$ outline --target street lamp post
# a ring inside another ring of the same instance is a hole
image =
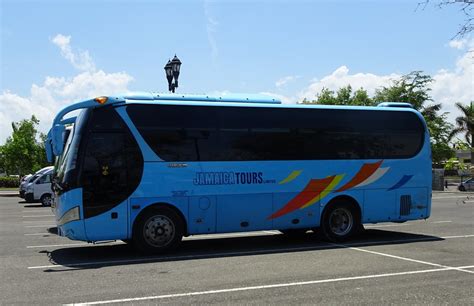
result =
[[[174,93],[176,88],[178,87],[178,79],[180,72],[181,61],[178,59],[176,55],[175,55],[173,59],[168,61],[164,68],[166,73],[166,77],[168,82],[169,87],[169,91]],[[173,81],[174,78],[174,83]]]

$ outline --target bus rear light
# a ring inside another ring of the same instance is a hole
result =
[[[105,104],[107,102],[108,98],[109,97],[101,96],[102,97],[98,97],[93,100],[100,104]]]

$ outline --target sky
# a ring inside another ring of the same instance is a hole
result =
[[[335,90],[349,84],[355,89],[362,87],[372,94],[380,87],[387,86],[402,75],[418,70],[433,76],[432,93],[434,102],[441,103],[453,123],[456,116],[455,102],[469,103],[474,100],[473,59],[474,39],[470,37],[454,38],[465,18],[457,4],[439,9],[434,1],[420,8],[417,0],[287,1],[119,1],[91,0],[75,1],[46,0],[40,1],[0,0],[0,145],[11,133],[11,122],[29,118],[33,113],[40,121],[39,130],[44,133],[48,131],[55,114],[65,105],[103,95],[110,95],[130,91],[168,91],[163,66],[176,54],[182,62],[178,92],[215,94],[228,93],[265,93],[279,98],[285,103],[295,103],[304,99],[314,99],[323,87]]]

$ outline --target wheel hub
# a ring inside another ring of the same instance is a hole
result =
[[[154,216],[147,220],[143,229],[145,241],[149,244],[156,247],[163,247],[170,243],[173,239],[175,235],[175,229],[174,224],[169,218],[165,216],[160,215],[158,216]]]
[[[337,208],[331,213],[329,221],[330,228],[332,232],[336,235],[341,236],[343,236],[347,234],[351,231],[353,224],[353,217],[351,212],[345,208]]]

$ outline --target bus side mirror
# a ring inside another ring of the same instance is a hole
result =
[[[50,133],[49,132],[46,140],[45,143],[45,148],[47,160],[50,163],[52,163],[54,158],[53,159],[52,145],[52,141]]]
[[[64,141],[63,134],[65,130],[65,126],[63,125],[57,124],[53,127],[52,132],[52,145],[53,153],[55,156],[59,156],[62,154],[64,146]]]

